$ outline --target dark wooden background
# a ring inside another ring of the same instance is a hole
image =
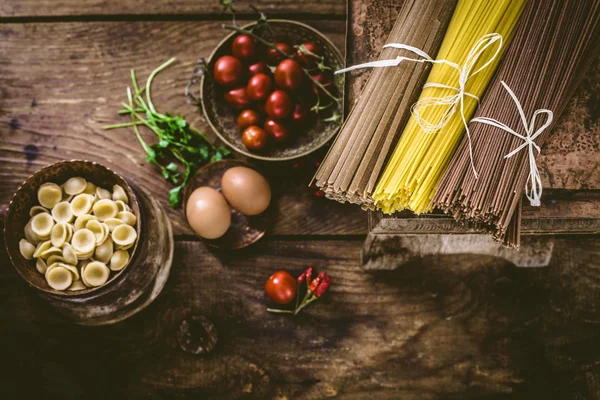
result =
[[[504,261],[490,257],[456,256],[426,258],[390,272],[366,273],[360,268],[359,255],[366,231],[366,213],[317,197],[305,186],[315,169],[310,159],[295,169],[293,163],[281,167],[276,221],[268,236],[255,245],[239,252],[211,252],[193,236],[180,211],[169,210],[166,194],[169,187],[145,161],[143,152],[131,131],[101,131],[101,126],[121,120],[114,114],[129,82],[129,68],[135,68],[141,78],[173,55],[180,61],[157,79],[153,94],[160,109],[180,112],[208,132],[196,109],[184,100],[183,92],[196,59],[207,55],[225,34],[219,25],[227,20],[216,1],[186,0],[153,1],[131,0],[3,0],[0,7],[0,203],[4,208],[21,182],[38,169],[61,159],[84,158],[100,162],[140,182],[168,209],[177,240],[173,270],[163,293],[149,308],[121,324],[104,327],[78,327],[64,321],[25,285],[0,249],[0,398],[114,398],[315,399],[334,397],[349,399],[462,399],[466,398],[573,399],[598,398],[600,391],[600,249],[597,237],[556,237],[553,264],[546,269],[518,269]],[[329,294],[296,319],[266,313],[262,285],[273,269],[284,268],[297,274],[309,263],[329,272],[335,281]],[[250,2],[271,16],[301,20],[321,30],[344,49],[347,7],[342,0],[236,1],[241,20],[251,20]],[[385,25],[373,21],[392,21],[400,1],[355,1],[351,2],[350,43],[371,42],[371,48],[358,47],[355,56],[375,57],[376,42],[385,36]],[[201,314],[213,320],[220,334],[216,349],[206,357],[194,357],[179,350],[175,334],[183,317]],[[589,110],[576,113],[579,122],[567,138],[584,151],[598,149],[598,91],[589,90],[589,97],[576,100]],[[562,179],[563,183],[597,189],[600,179],[594,159],[587,157],[578,168],[590,172],[583,181]],[[598,81],[586,80],[588,87],[597,87]],[[553,149],[567,144],[552,141]],[[574,169],[563,161],[562,170]]]

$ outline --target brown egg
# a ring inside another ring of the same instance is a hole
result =
[[[186,206],[186,215],[188,222],[197,235],[206,239],[215,239],[223,236],[230,226],[231,220],[231,212],[226,200],[218,191],[210,187],[205,186],[195,189],[189,197]]]
[[[223,194],[232,207],[245,215],[256,215],[261,213],[266,210],[270,203],[271,199],[271,190],[269,185],[265,178],[259,173],[252,169],[245,167],[234,167],[227,170],[222,177],[221,184]]]

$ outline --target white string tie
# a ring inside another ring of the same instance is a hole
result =
[[[453,90],[454,94],[436,97],[432,96],[420,98],[411,108],[411,113],[420,127],[427,133],[436,133],[444,127],[459,108],[468,139],[471,164],[475,177],[479,178],[474,164],[471,138],[467,119],[464,113],[464,100],[466,95],[479,103],[478,97],[466,91],[466,86],[469,79],[490,65],[498,55],[502,47],[502,36],[497,33],[491,33],[483,36],[476,42],[469,52],[462,66],[446,59],[435,60],[422,50],[405,44],[393,43],[386,44],[384,48],[393,48],[407,50],[422,58],[413,58],[401,56],[388,60],[379,60],[356,65],[336,71],[336,74],[343,73],[362,68],[397,66],[404,61],[421,63],[444,64],[458,71],[459,75],[458,87],[451,86],[439,83],[428,83],[424,85],[423,90],[429,87]],[[424,110],[430,107],[437,107],[442,106],[447,107],[439,121],[435,123],[429,121],[423,117]],[[492,56],[480,67],[476,70],[472,71],[482,55],[487,49],[497,43],[497,47]]]
[[[503,157],[506,159],[512,157],[523,149],[527,147],[528,151],[530,173],[526,185],[526,197],[529,199],[531,206],[537,207],[541,205],[542,185],[540,174],[536,162],[534,149],[538,155],[541,151],[540,147],[535,143],[535,139],[547,128],[551,125],[553,118],[553,112],[547,109],[539,109],[534,112],[530,122],[528,123],[523,109],[518,99],[514,93],[504,81],[500,81],[514,101],[521,118],[526,135],[521,135],[503,123],[491,118],[483,117],[478,117],[471,120],[471,122],[479,122],[499,128],[523,140],[523,143],[508,154]],[[546,122],[534,132],[537,116],[541,114],[547,114]]]

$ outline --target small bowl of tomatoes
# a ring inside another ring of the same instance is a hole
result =
[[[340,129],[343,110],[343,75],[334,75],[334,71],[343,68],[344,61],[342,55],[332,42],[312,27],[295,21],[279,20],[269,20],[267,24],[251,23],[228,35],[215,49],[207,60],[207,73],[201,78],[201,106],[209,124],[219,138],[234,150],[248,157],[266,161],[285,161],[308,155],[328,143]]]

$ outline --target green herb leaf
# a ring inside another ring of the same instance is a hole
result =
[[[216,146],[207,139],[205,135],[189,124],[183,116],[169,113],[160,113],[155,109],[150,94],[152,81],[157,74],[175,61],[174,57],[160,66],[151,73],[144,87],[140,89],[136,79],[135,71],[131,70],[131,76],[133,89],[127,88],[128,102],[121,104],[125,108],[117,112],[121,115],[129,115],[131,119],[130,123],[112,125],[104,127],[104,129],[113,129],[131,127],[147,154],[146,158],[148,162],[157,166],[165,180],[178,186],[169,191],[169,203],[175,208],[181,205],[183,188],[201,166],[214,160],[222,159],[224,155],[229,154],[229,150]],[[145,126],[157,136],[157,143],[148,145],[142,137],[138,128],[140,126]],[[182,182],[179,171],[185,169]]]

